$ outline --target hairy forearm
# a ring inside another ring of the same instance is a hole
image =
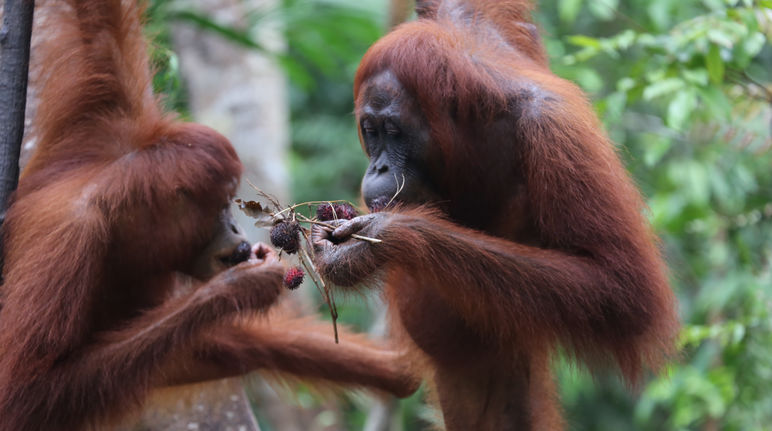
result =
[[[340,344],[335,343],[329,324],[308,319],[292,319],[294,320],[266,321],[258,320],[233,326],[225,325],[211,330],[196,354],[186,353],[177,356],[185,366],[180,367],[179,360],[171,364],[171,370],[160,383],[164,385],[189,383],[238,375],[257,370],[291,375],[334,383],[366,387],[391,393],[398,396],[408,396],[416,390],[419,382],[405,365],[402,353],[375,344],[359,335],[342,330]]]
[[[166,303],[141,315],[124,328],[104,335],[102,340],[106,347],[100,351],[100,361],[107,363],[119,360],[125,362],[127,368],[135,362],[141,367],[168,353],[173,347],[190,344],[201,330],[218,321],[242,312],[253,312],[265,309],[274,303],[280,289],[283,267],[277,262],[250,269],[247,275],[232,269],[224,272],[186,296],[171,299]]]
[[[399,352],[378,347],[356,335],[344,332],[341,336],[340,344],[335,344],[329,326],[325,325],[307,329],[299,328],[284,331],[275,327],[273,333],[264,333],[260,345],[263,363],[262,368],[314,379],[321,379],[336,383],[368,387],[392,393],[398,396],[407,396],[417,388],[417,382],[408,371],[406,364],[401,363]]]
[[[630,307],[637,286],[624,286],[618,281],[614,268],[608,268],[588,257],[575,256],[562,251],[525,246],[464,228],[437,217],[423,215],[415,217],[408,213],[395,216],[379,235],[383,243],[372,246],[375,260],[382,259],[387,267],[402,268],[423,285],[433,289],[472,323],[500,333],[504,328],[487,328],[502,322],[510,322],[514,331],[522,333],[535,333],[546,331],[558,336],[569,336],[574,332],[586,333],[598,329],[607,329],[620,314],[638,312]]]

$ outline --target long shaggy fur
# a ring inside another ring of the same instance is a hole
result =
[[[391,72],[419,107],[431,130],[430,160],[443,171],[425,173],[440,189],[446,214],[417,208],[377,214],[371,227],[383,243],[369,248],[359,244],[349,256],[336,252],[342,263],[330,263],[326,270],[340,278],[342,273],[359,274],[384,265],[387,271],[385,292],[395,315],[395,327],[404,329],[407,344],[429,359],[422,374],[433,381],[448,430],[555,429],[562,427],[548,364],[558,345],[595,370],[615,366],[632,386],[641,379],[645,369],[657,370],[672,352],[678,325],[674,299],[655,238],[644,216],[644,203],[580,88],[555,76],[549,69],[539,36],[530,19],[531,2],[520,0],[447,0],[418,2],[419,20],[400,26],[377,42],[366,54],[358,70],[354,89],[358,113],[365,102],[364,85],[384,71]]]
[[[334,345],[330,328],[305,319],[271,322],[241,318],[271,306],[279,294],[284,270],[278,263],[239,264],[185,294],[173,294],[176,280],[212,238],[218,217],[233,195],[242,167],[229,141],[209,128],[181,122],[162,112],[152,91],[146,44],[141,33],[141,10],[135,0],[71,0],[57,4],[56,35],[47,44],[42,68],[48,75],[41,95],[38,124],[40,135],[37,151],[23,173],[4,226],[6,258],[0,322],[0,431],[70,431],[103,428],[140,406],[150,388],[231,376],[261,368],[291,373],[304,378],[325,379],[407,395],[416,389],[415,379],[391,363],[397,354],[344,332],[342,346]]]

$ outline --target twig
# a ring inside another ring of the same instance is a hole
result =
[[[398,179],[396,178],[396,174],[394,174],[395,179],[396,183],[397,181],[398,187],[395,193],[384,207],[388,207],[396,198],[402,191],[404,188],[406,181],[404,174],[401,174],[403,180],[401,186],[399,183]]]
[[[762,91],[766,94],[766,101],[772,103],[772,92],[766,84],[756,79],[752,76],[746,71],[740,71],[741,75],[747,80],[758,87]]]
[[[351,202],[344,200],[333,200],[329,201],[308,201],[295,204],[284,208],[272,214],[275,217],[280,217],[283,213],[287,212],[291,212],[300,207],[307,206],[315,205],[319,205],[335,203],[346,203],[352,205]]]
[[[345,200],[323,201],[312,201],[293,204],[284,208],[277,199],[247,180],[248,184],[262,197],[266,199],[276,209],[263,206],[257,202],[237,200],[241,209],[249,216],[258,220],[255,225],[266,227],[276,227],[277,223],[283,223],[287,222],[317,225],[334,230],[337,226],[307,216],[295,210],[307,205],[310,212],[312,205],[327,205],[331,207],[333,220],[338,222],[338,215],[333,203],[345,203],[354,208],[353,204]],[[309,239],[307,227],[300,226],[299,232],[304,242],[297,247],[298,258],[299,262],[308,274],[328,307],[333,325],[335,343],[339,344],[339,337],[337,325],[338,314],[333,291],[326,283],[316,268],[310,255],[313,251],[313,245]],[[380,244],[382,240],[356,234],[350,234],[351,238],[375,244]],[[397,190],[392,200],[401,192],[405,184],[404,174],[401,186],[395,176],[398,186]]]
[[[302,222],[325,227],[335,230],[336,226],[323,222],[313,219],[307,217],[301,214],[298,214],[298,220]],[[383,241],[379,239],[374,238],[360,235],[356,234],[352,234],[351,237],[359,240],[369,242],[375,244],[382,243]]]
[[[283,207],[282,206],[276,198],[272,196],[265,192],[255,185],[248,179],[246,179],[247,183],[260,195],[266,199],[278,209]]]
[[[298,252],[302,264],[306,269],[323,298],[329,309],[333,325],[335,343],[338,344],[339,340],[337,324],[337,320],[338,316],[337,309],[332,292],[327,286],[322,278],[318,277],[318,273],[312,261],[305,250],[301,248]],[[310,244],[310,241],[304,231],[303,235],[306,241]]]

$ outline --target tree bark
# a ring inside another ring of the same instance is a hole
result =
[[[2,27],[0,27],[0,106],[4,107],[0,111],[0,233],[8,206],[8,199],[18,184],[19,167],[18,163],[23,135],[30,48],[34,6],[34,0],[5,0]],[[0,236],[0,274],[2,274],[2,236]]]

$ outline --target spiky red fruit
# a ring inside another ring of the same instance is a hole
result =
[[[321,221],[327,221],[337,219],[349,220],[359,215],[354,207],[347,203],[336,203],[332,205],[328,204],[319,205],[316,212],[317,218]]]
[[[304,271],[299,267],[293,267],[288,270],[285,274],[283,282],[288,289],[293,290],[299,287],[303,281],[304,277]]]
[[[335,218],[334,211],[334,206],[328,203],[327,203],[317,206],[316,211],[316,215],[318,220],[322,221],[326,221],[331,220]]]
[[[372,213],[376,213],[386,209],[389,203],[389,199],[385,197],[379,197],[374,199],[370,203],[369,208]]]
[[[348,220],[352,219],[358,215],[358,213],[354,207],[347,203],[339,203],[334,205],[336,214],[339,219],[343,219]]]
[[[275,246],[282,249],[287,253],[292,254],[298,251],[300,244],[299,231],[300,233],[300,227],[298,223],[294,221],[283,221],[273,226],[270,233],[271,243]]]

